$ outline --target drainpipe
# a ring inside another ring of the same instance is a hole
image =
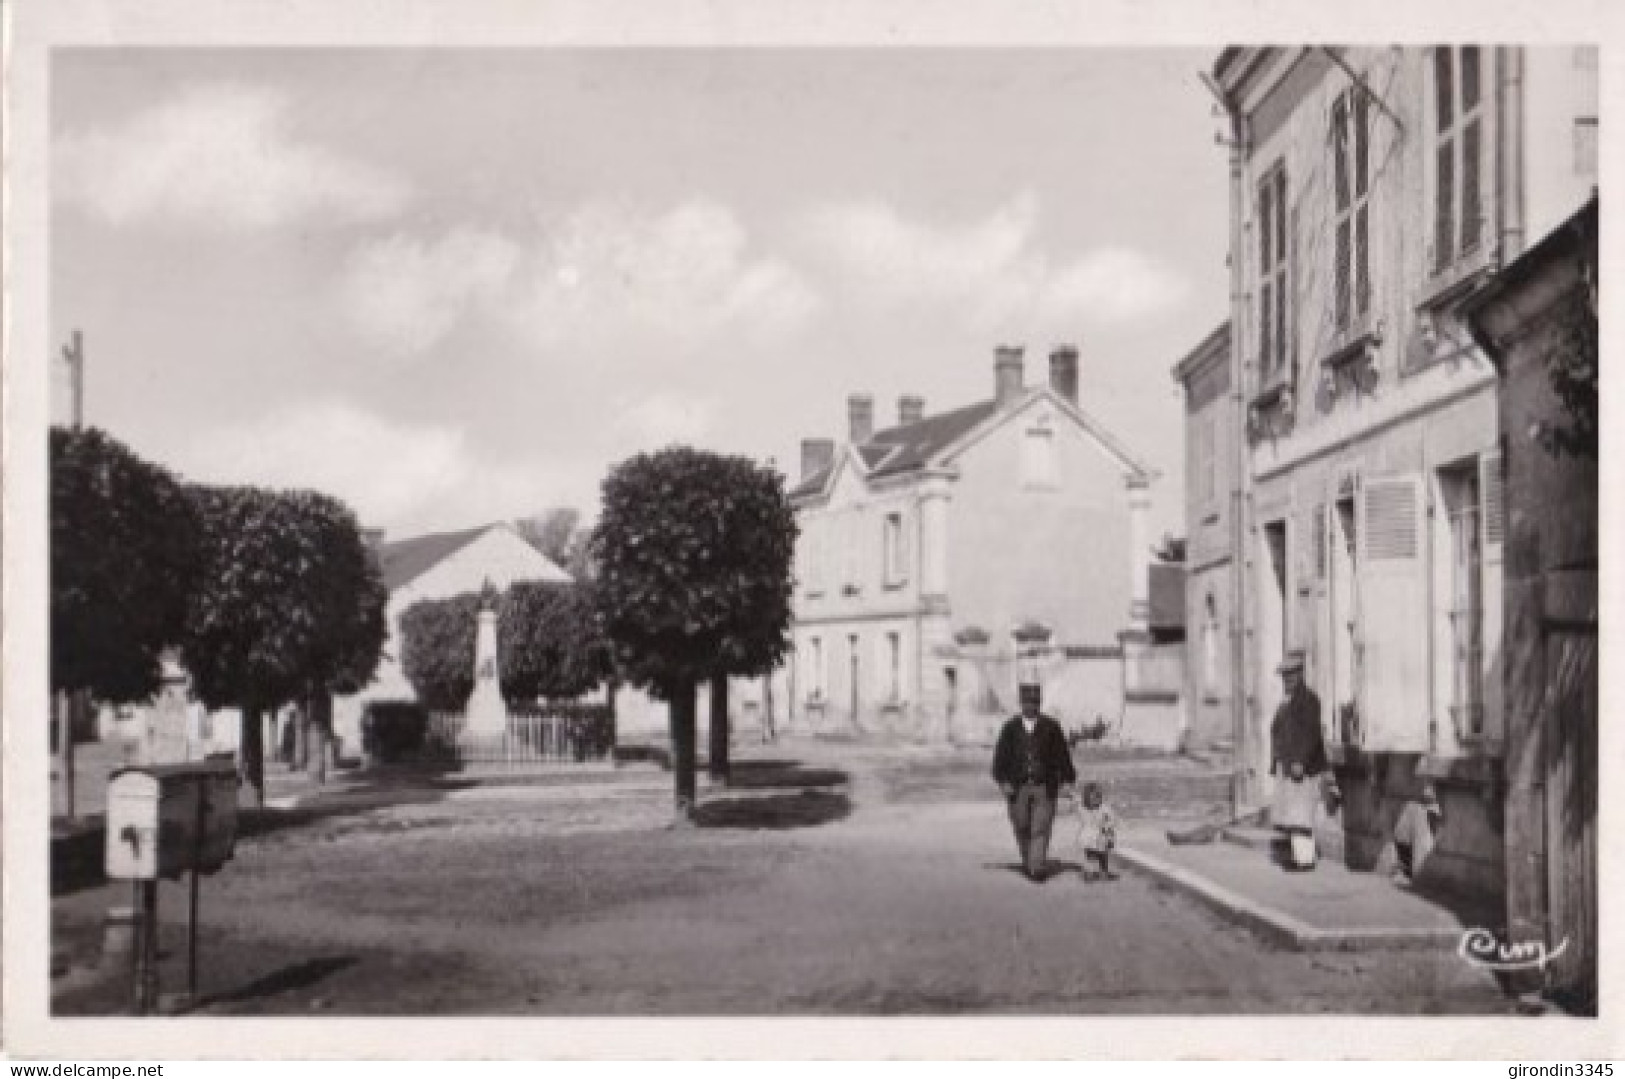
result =
[[[1525,245],[1525,152],[1524,127],[1525,99],[1524,52],[1520,46],[1497,48],[1499,74],[1497,96],[1500,137],[1496,140],[1498,172],[1501,190],[1496,202],[1499,221],[1499,264],[1505,266],[1521,253]]]
[[[1231,671],[1230,703],[1236,771],[1231,784],[1232,816],[1238,818],[1253,809],[1258,801],[1258,781],[1254,771],[1255,748],[1249,721],[1249,686],[1246,629],[1247,592],[1246,563],[1248,484],[1246,374],[1251,368],[1244,360],[1243,341],[1248,312],[1243,266],[1244,172],[1248,147],[1245,117],[1212,77],[1202,71],[1201,78],[1229,119],[1231,130],[1230,139],[1218,138],[1229,146],[1229,229],[1231,393],[1233,453],[1230,505],[1232,599],[1230,617]]]

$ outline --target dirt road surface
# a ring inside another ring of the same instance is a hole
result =
[[[616,773],[587,781],[461,786],[402,779],[328,799],[240,842],[234,862],[203,884],[202,1014],[360,1015],[793,1015],[1201,1013],[1504,1013],[1511,1010],[1491,979],[1446,952],[1311,955],[1278,950],[1140,877],[1086,885],[1062,836],[1057,839],[1060,875],[1040,886],[1018,875],[1004,814],[985,776],[985,755],[796,744],[743,754],[733,790],[707,794],[698,828],[669,829],[670,777],[657,771]],[[127,981],[94,973],[106,909],[128,900],[127,885],[103,885],[53,900],[53,1009],[59,1014],[117,1014],[127,1006]],[[164,990],[185,987],[184,885],[162,886]]]

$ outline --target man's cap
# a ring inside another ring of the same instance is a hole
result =
[[[1302,671],[1305,665],[1303,649],[1295,649],[1287,652],[1278,667],[1278,673],[1285,673],[1289,671]]]
[[[1019,693],[1021,697],[1038,696],[1041,694],[1041,688],[1039,684],[1034,682],[1021,682],[1018,688]]]

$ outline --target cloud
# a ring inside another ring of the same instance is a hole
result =
[[[456,428],[392,423],[348,404],[328,401],[290,407],[267,415],[253,423],[208,432],[191,441],[178,468],[187,478],[203,482],[310,488],[329,493],[351,505],[364,524],[416,529],[465,527],[492,520],[511,519],[542,505],[580,503],[595,491],[596,475],[586,470],[578,477],[565,467],[483,461],[470,449],[466,436]]]
[[[1015,332],[1131,322],[1159,314],[1181,303],[1189,288],[1183,280],[1141,252],[1121,247],[1101,247],[1064,259],[1043,248],[1038,200],[1025,192],[996,208],[983,220],[947,226],[911,219],[882,201],[864,201],[823,206],[805,213],[793,229],[802,249],[858,304],[890,313],[902,307],[939,311],[983,331],[1007,327]]]
[[[151,221],[243,232],[267,230],[314,215],[374,221],[396,214],[410,198],[406,186],[394,176],[321,147],[299,143],[289,129],[289,98],[275,91],[237,84],[214,84],[192,88],[170,100],[133,115],[119,127],[64,134],[55,143],[52,164],[55,197],[115,226]]]
[[[417,354],[433,347],[472,312],[493,307],[511,287],[521,256],[518,246],[506,238],[489,232],[457,230],[432,243],[399,234],[355,251],[342,279],[340,301],[355,326],[370,342],[391,353],[403,355]]]
[[[616,418],[612,428],[612,440],[621,457],[642,450],[656,450],[672,444],[705,445],[713,429],[715,406],[711,400],[701,400],[674,393],[659,393],[634,402],[621,401],[616,410]]]
[[[792,335],[819,306],[819,297],[787,262],[753,252],[745,228],[729,210],[714,203],[692,199],[659,213],[638,212],[609,202],[582,205],[523,242],[495,233],[457,230],[435,239],[391,238],[354,254],[339,294],[352,324],[367,339],[395,353],[427,352],[465,318],[493,317],[530,346],[591,354],[630,347],[692,354],[713,343],[760,344]]]

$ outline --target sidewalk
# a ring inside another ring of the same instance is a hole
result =
[[[1350,871],[1342,862],[1323,858],[1313,872],[1289,872],[1274,862],[1268,851],[1217,840],[1207,844],[1171,845],[1163,828],[1146,822],[1126,827],[1118,853],[1121,863],[1205,904],[1221,916],[1283,946],[1298,950],[1365,950],[1395,948],[1455,949],[1467,929],[1482,923],[1413,892],[1397,887],[1383,874]]]

